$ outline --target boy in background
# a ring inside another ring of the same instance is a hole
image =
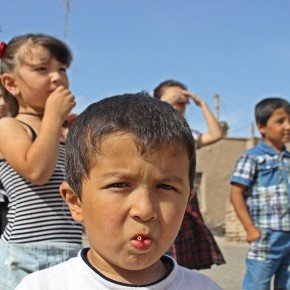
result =
[[[231,200],[237,214],[245,229],[250,247],[246,261],[247,269],[243,284],[243,290],[270,290],[271,277],[275,276],[275,289],[290,289],[290,166],[290,152],[286,149],[285,144],[290,141],[290,104],[286,100],[278,98],[267,98],[258,103],[255,108],[255,114],[257,126],[262,136],[262,141],[255,147],[245,152],[237,162],[231,181]]]
[[[26,277],[16,290],[67,289],[168,289],[217,290],[221,288],[203,275],[180,266],[171,258],[164,254],[174,240],[180,227],[187,203],[191,196],[195,172],[195,146],[191,131],[183,117],[168,104],[152,98],[144,93],[132,95],[128,94],[105,99],[88,107],[77,119],[69,130],[66,162],[67,182],[62,184],[60,191],[70,208],[73,218],[85,225],[90,247],[82,250],[77,257],[46,270],[36,272]]]

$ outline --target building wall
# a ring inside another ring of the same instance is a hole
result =
[[[247,147],[250,147],[249,140],[241,138],[226,138],[214,144],[204,147],[197,151],[197,172],[201,176],[199,192],[199,205],[205,221],[208,226],[213,232],[220,233],[224,233],[226,230],[226,224],[227,216],[230,212],[232,222],[236,220],[234,211],[230,209],[229,199],[230,187],[230,178],[237,159],[245,151]]]

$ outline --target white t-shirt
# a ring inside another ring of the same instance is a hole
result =
[[[196,150],[197,148],[198,150],[201,146],[201,137],[202,133],[196,130],[191,128],[192,134],[195,141]]]
[[[82,290],[105,289],[132,290],[134,289],[143,290],[147,289],[154,290],[221,290],[221,288],[207,277],[197,272],[181,267],[171,258],[163,255],[162,260],[170,265],[171,270],[163,278],[156,282],[149,285],[141,285],[143,286],[124,284],[120,283],[107,278],[101,274],[90,265],[86,257],[87,249],[83,249],[79,253],[78,257],[72,258],[67,261],[47,269],[35,272],[25,277],[15,290]]]

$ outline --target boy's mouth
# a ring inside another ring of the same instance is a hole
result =
[[[146,251],[150,249],[152,245],[153,241],[154,240],[150,237],[145,235],[136,235],[131,241],[131,245],[136,249],[140,251]]]

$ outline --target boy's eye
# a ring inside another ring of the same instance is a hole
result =
[[[67,68],[65,67],[63,67],[59,69],[61,72],[66,72],[67,70]]]
[[[42,72],[46,72],[47,70],[47,68],[45,67],[40,67],[36,69],[37,71]]]
[[[276,120],[276,123],[279,124],[283,124],[285,122],[285,118],[280,118]]]
[[[127,187],[127,184],[122,182],[117,182],[119,183],[114,183],[109,185],[108,188],[123,188]]]
[[[157,188],[164,190],[176,190],[176,188],[167,184],[160,184],[156,186],[158,187]]]

